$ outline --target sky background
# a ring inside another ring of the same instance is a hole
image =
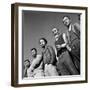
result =
[[[75,13],[69,13],[55,12],[35,11],[29,11],[31,10],[27,11],[26,10],[24,11],[23,9],[22,14],[22,29],[23,33],[22,31],[23,37],[22,36],[23,40],[23,44],[22,42],[23,48],[23,60],[28,59],[31,61],[32,59],[31,53],[30,49],[32,48],[36,48],[38,50],[38,54],[42,53],[41,52],[41,49],[39,45],[39,38],[43,37],[47,39],[48,40],[48,44],[53,46],[54,49],[54,39],[53,35],[51,31],[53,27],[54,27],[58,28],[60,33],[61,33],[65,32],[67,28],[64,26],[62,20],[64,15],[66,15],[70,16],[70,17],[72,21],[72,23],[80,23],[79,20],[80,22],[79,18],[79,14]]]

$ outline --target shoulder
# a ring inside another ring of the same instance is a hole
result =
[[[38,62],[42,59],[42,55],[37,55],[37,56],[33,61],[31,65],[33,68],[37,63],[38,65]]]
[[[75,24],[74,22],[74,25],[78,25],[80,24],[76,22]]]
[[[38,56],[37,54],[37,58],[41,58],[43,56],[39,54]]]
[[[54,48],[52,46],[48,46],[48,50],[52,53],[54,52]]]
[[[74,25],[73,23],[74,27],[80,27],[79,23],[74,23]]]
[[[77,32],[78,30],[80,34],[80,25],[77,23],[74,24],[74,28]]]
[[[53,49],[53,47],[49,45],[46,47],[49,49]]]

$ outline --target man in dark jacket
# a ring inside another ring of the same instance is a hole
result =
[[[70,47],[71,48],[70,53],[74,63],[76,67],[80,74],[80,25],[77,23],[73,24],[72,25],[71,20],[69,16],[65,16],[63,18],[63,22],[64,24],[67,28],[67,32],[68,44]]]
[[[45,76],[58,76],[57,69],[56,71],[56,66],[55,66],[57,61],[56,58],[56,57],[53,47],[49,45],[47,45],[47,40],[45,38],[41,38],[39,41],[39,43],[42,49],[42,53],[43,57],[44,65]]]
[[[24,62],[24,77],[28,77],[27,73],[27,69],[28,70],[30,66],[30,62],[29,59],[26,59]]]
[[[68,51],[68,50],[72,50],[71,49],[67,44],[67,40],[65,34],[65,33],[60,34],[58,29],[57,28],[53,28],[52,31],[53,34],[55,39],[55,46],[56,48],[58,61],[57,62],[57,70],[60,76],[61,75],[78,75],[79,74],[74,64]]]

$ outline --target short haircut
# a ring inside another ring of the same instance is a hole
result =
[[[57,29],[58,32],[59,30],[59,29],[55,27],[53,27],[52,30],[53,32],[53,29]]]
[[[66,15],[62,17],[64,18],[63,19],[66,17],[69,17],[67,18],[71,19],[70,16]]]
[[[30,63],[29,59],[26,59],[24,62],[28,61],[29,63],[28,68],[29,68],[31,63]],[[25,67],[24,66],[24,68],[25,68]]]
[[[26,59],[24,62],[28,61],[30,63],[29,59]]]
[[[31,51],[34,50],[37,52],[37,49],[36,48],[32,48]]]
[[[40,38],[39,41],[40,44],[40,40],[44,40],[45,42],[45,44],[47,44],[47,40],[44,38]]]

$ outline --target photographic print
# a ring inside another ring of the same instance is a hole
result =
[[[50,85],[68,83],[82,83],[87,82],[87,7],[74,7],[66,6],[48,5],[30,4],[14,3],[16,4],[12,4],[12,53],[12,58],[11,62],[12,62],[11,68],[12,80],[12,86],[26,86],[45,85]]]

